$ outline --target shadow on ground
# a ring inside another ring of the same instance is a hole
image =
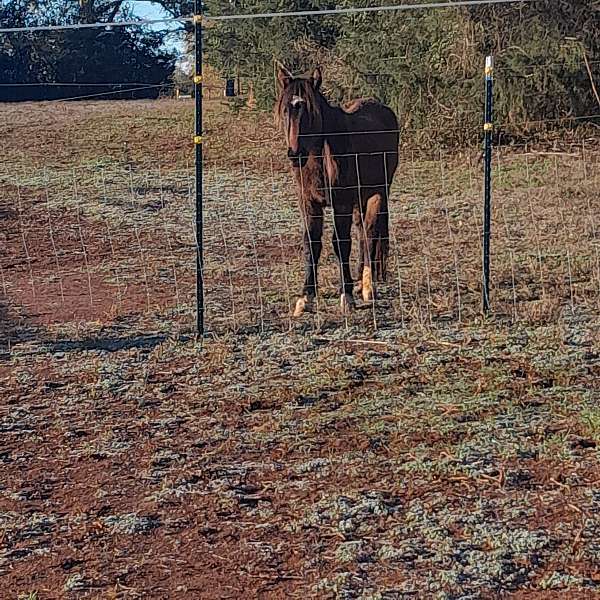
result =
[[[41,325],[28,323],[27,315],[19,314],[0,301],[0,360],[10,358],[13,349],[19,348],[19,355],[50,354],[86,351],[115,352],[137,348],[142,349],[151,349],[163,343],[168,339],[172,339],[173,335],[165,333],[149,333],[145,334],[133,331],[129,328],[123,331],[121,327],[107,328],[94,332],[89,332],[83,336],[70,335],[64,332],[58,333]],[[176,337],[180,342],[187,342],[192,340],[193,336],[189,334],[182,334]]]

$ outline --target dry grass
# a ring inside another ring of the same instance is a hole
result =
[[[319,314],[291,324],[288,309],[300,284],[298,221],[294,197],[270,120],[258,115],[233,117],[213,103],[208,119],[206,186],[206,277],[210,338],[200,345],[188,335],[193,326],[194,258],[190,161],[191,106],[182,101],[1,106],[5,161],[0,172],[0,402],[0,465],[0,575],[6,597],[38,598],[426,598],[589,598],[598,593],[600,382],[598,234],[598,154],[592,142],[565,147],[514,147],[497,154],[494,203],[494,316],[479,317],[480,164],[469,154],[424,155],[407,147],[392,194],[393,248],[391,276],[375,313],[365,307],[345,323],[335,311],[335,266],[330,252],[324,256]]]
[[[4,275],[7,294],[46,322],[69,320],[68,313],[55,305],[64,305],[65,287],[79,309],[70,317],[106,320],[116,316],[134,316],[144,308],[176,308],[188,324],[193,306],[194,252],[191,145],[192,104],[166,100],[157,102],[45,104],[6,107],[6,161],[1,174],[6,206],[15,210],[9,235],[17,281],[8,262]],[[205,162],[205,244],[208,323],[213,332],[253,328],[282,330],[290,327],[289,310],[301,286],[299,217],[282,147],[270,117],[245,111],[235,116],[218,101],[208,103]],[[548,147],[511,147],[498,150],[495,159],[493,234],[493,304],[496,318],[548,322],[564,309],[598,310],[600,294],[600,245],[597,218],[600,169],[596,142],[589,140]],[[361,311],[375,325],[413,324],[423,328],[449,321],[471,322],[480,315],[481,165],[472,153],[421,153],[405,144],[401,150],[401,165],[391,193],[390,209],[392,222],[390,275],[376,311]],[[317,327],[342,325],[335,307],[337,276],[328,223],[322,273],[322,299],[312,322]],[[80,229],[82,234],[67,239],[52,239],[51,225],[59,238],[61,229]],[[34,265],[26,265],[23,233],[32,249]],[[58,255],[57,260],[39,261],[35,248]],[[22,132],[32,129],[40,133],[23,141]],[[112,293],[118,302],[104,301]]]

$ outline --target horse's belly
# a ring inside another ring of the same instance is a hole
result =
[[[396,168],[397,161],[397,157],[384,152],[380,153],[376,153],[359,155],[356,168],[357,172],[357,183],[362,188],[372,188],[385,187],[390,183]]]

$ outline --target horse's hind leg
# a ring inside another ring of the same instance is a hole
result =
[[[375,284],[377,247],[380,242],[379,222],[380,216],[385,207],[382,194],[377,193],[367,199],[366,208],[363,217],[362,237],[363,243],[361,244],[363,253],[362,258],[363,262],[362,275],[362,297],[365,302],[373,302],[376,295]]]
[[[334,220],[333,245],[335,253],[339,261],[340,277],[341,282],[340,291],[340,303],[341,311],[344,315],[350,313],[354,307],[353,290],[353,282],[350,267],[352,212],[349,206],[334,206]]]
[[[303,222],[303,250],[305,266],[305,277],[302,295],[297,301],[294,313],[294,317],[299,317],[306,311],[312,309],[317,291],[317,269],[322,247],[323,217],[323,206],[317,203],[308,203],[301,206]]]
[[[355,283],[355,290],[360,293],[362,289],[362,276],[364,265],[365,246],[363,220],[361,210],[358,206],[354,206],[353,222],[358,232],[359,249],[358,260],[357,277]]]

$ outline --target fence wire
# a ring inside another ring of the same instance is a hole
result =
[[[404,132],[398,170],[389,193],[390,249],[387,281],[379,286],[375,305],[360,302],[353,316],[343,316],[339,309],[339,273],[332,242],[334,221],[331,209],[326,209],[319,292],[315,312],[293,320],[292,315],[303,281],[302,216],[284,147],[279,152],[261,140],[246,140],[244,152],[207,160],[204,171],[206,320],[209,332],[281,331],[295,328],[322,332],[332,327],[350,329],[357,323],[372,327],[435,327],[449,323],[468,323],[480,317],[481,289],[482,167],[479,152],[420,151],[407,146],[411,133]],[[171,125],[169,142],[162,142],[166,156],[139,158],[140,148],[126,145],[112,129],[94,140],[103,159],[62,155],[49,137],[34,147],[36,164],[21,161],[13,153],[0,172],[0,320],[3,333],[20,322],[41,325],[72,323],[122,324],[148,319],[156,323],[176,323],[193,330],[195,303],[194,171],[181,157],[189,155],[188,124],[182,121]],[[495,316],[509,320],[556,319],[566,312],[600,309],[599,170],[600,150],[594,137],[549,144],[498,146],[494,150],[492,260],[492,309]],[[122,101],[112,108],[100,103],[86,105],[90,117],[129,119]],[[10,136],[30,126],[11,105],[6,126]],[[77,109],[63,104],[54,117],[66,122]],[[353,228],[353,274],[356,279],[359,230]],[[165,100],[158,104],[178,113],[179,102]],[[143,117],[161,123],[175,112]]]

